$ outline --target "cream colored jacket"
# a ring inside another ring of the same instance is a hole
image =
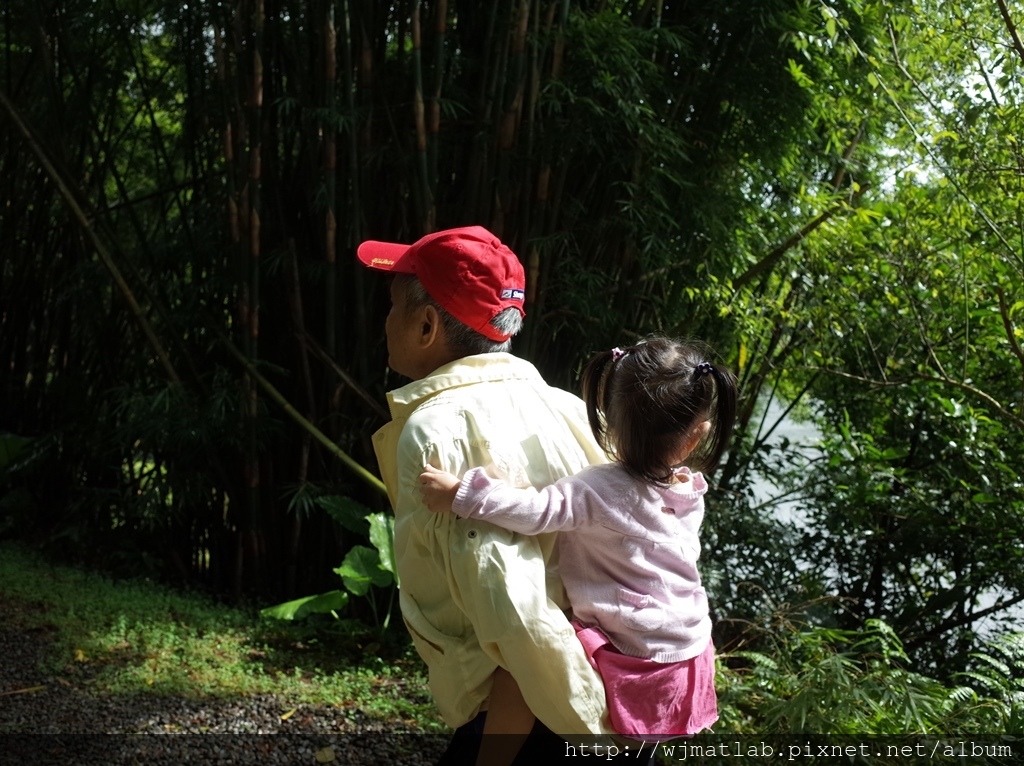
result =
[[[381,472],[396,514],[395,541],[402,614],[419,653],[428,666],[431,692],[446,723],[455,728],[468,722],[486,705],[492,672],[501,664],[517,679],[529,708],[552,731],[561,735],[610,733],[603,686],[562,610],[569,606],[559,578],[551,569],[555,536],[523,536],[485,522],[429,512],[419,490],[418,477],[426,463],[461,475],[472,467],[487,466],[513,485],[543,487],[590,464],[607,462],[590,433],[583,403],[575,396],[547,385],[532,365],[507,353],[465,357],[387,395],[393,420],[372,437]]]

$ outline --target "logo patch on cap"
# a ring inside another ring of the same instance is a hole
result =
[[[523,290],[516,288],[504,288],[501,293],[501,298],[510,300],[523,301],[525,297],[525,294]]]
[[[394,265],[395,261],[390,259],[375,257],[371,261],[371,265],[379,265],[390,266]]]

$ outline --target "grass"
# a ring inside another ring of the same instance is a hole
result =
[[[0,604],[7,626],[31,632],[50,641],[46,670],[65,682],[83,685],[102,695],[139,694],[219,698],[260,694],[276,694],[285,706],[322,705],[359,712],[365,716],[433,732],[444,729],[427,693],[424,666],[406,642],[379,642],[365,627],[351,621],[322,618],[293,624],[259,617],[255,611],[228,607],[201,596],[180,592],[146,581],[116,581],[97,574],[52,564],[21,547],[0,542]]]

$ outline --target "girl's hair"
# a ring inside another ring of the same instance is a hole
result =
[[[738,392],[736,377],[727,369],[710,362],[711,351],[704,343],[655,336],[635,345],[597,353],[587,364],[583,372],[582,389],[591,428],[600,446],[638,479],[659,484],[671,481],[672,459],[689,435],[706,419],[712,427],[688,456],[686,463],[694,471],[712,471],[723,455],[734,424]]]

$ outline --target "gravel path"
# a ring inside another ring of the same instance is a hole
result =
[[[283,721],[281,713],[289,708],[270,694],[226,700],[191,700],[152,696],[97,696],[80,686],[39,670],[49,644],[44,632],[21,631],[0,624],[0,765],[88,766],[209,764],[215,766],[290,764],[432,764],[444,749],[447,736],[424,734],[372,720],[356,712],[323,706],[299,707]]]

